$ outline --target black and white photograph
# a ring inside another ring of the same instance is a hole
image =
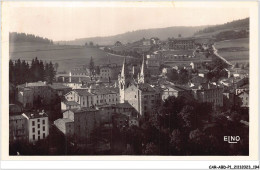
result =
[[[24,4],[9,6],[8,15],[8,32],[6,32],[9,57],[3,58],[8,64],[6,88],[1,90],[9,94],[5,113],[7,126],[3,129],[8,136],[8,154],[11,158],[29,156],[86,156],[153,156],[174,156],[178,157],[193,156],[250,156],[250,133],[256,132],[256,138],[259,133],[257,129],[252,129],[251,121],[257,122],[257,105],[252,106],[251,94],[258,93],[257,89],[251,89],[251,76],[258,68],[252,68],[251,64],[258,55],[251,56],[252,19],[249,7],[243,7],[243,2],[223,7],[184,6],[176,4],[168,5],[148,5],[142,1],[140,6],[126,2],[124,6],[112,5],[117,3],[101,2],[96,5],[85,3],[88,5],[57,5],[57,3],[42,5],[40,1],[36,7]],[[256,112],[251,113],[253,106]]]

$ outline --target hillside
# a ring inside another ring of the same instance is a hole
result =
[[[34,43],[49,44],[53,44],[53,41],[47,38],[42,37],[34,35],[35,34],[29,34],[13,32],[10,32],[9,35],[9,41],[12,43],[22,43],[20,42],[25,43],[23,42]]]
[[[212,26],[207,27],[196,32],[194,34],[195,37],[213,37],[220,40],[230,39],[243,38],[248,38],[247,31],[248,29],[249,31],[249,18],[245,18],[245,19],[236,20],[231,22],[226,22],[228,23]],[[230,37],[223,38],[223,37],[227,35]]]
[[[116,35],[112,36],[102,37],[96,37],[88,38],[76,39],[72,41],[59,41],[54,43],[73,45],[83,45],[87,42],[91,42],[91,40],[94,44],[105,45],[112,45],[117,41],[119,41],[123,43],[123,44],[130,43],[140,40],[141,38],[145,38],[148,39],[152,37],[157,37],[161,40],[165,40],[169,38],[170,37],[176,37],[180,34],[184,37],[188,37],[194,35],[194,33],[207,27],[207,26],[186,27],[182,26],[181,26],[176,27],[159,28],[151,29],[147,29],[134,31]]]

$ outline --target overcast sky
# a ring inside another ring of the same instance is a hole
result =
[[[11,32],[22,32],[29,33],[49,38],[55,41],[62,40],[73,40],[77,38],[82,38],[100,36],[108,36],[141,29],[156,28],[176,26],[188,26],[211,25],[226,23],[230,21],[249,17],[249,13],[248,9],[242,8],[196,8],[137,8],[103,8],[91,7],[73,8],[47,7],[37,8],[33,7],[20,8],[16,7],[9,11],[10,23],[9,28]]]

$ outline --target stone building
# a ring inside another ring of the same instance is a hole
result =
[[[27,122],[25,117],[20,114],[16,115],[15,114],[13,115],[9,115],[9,142],[13,142],[18,140],[21,141],[27,141],[28,137],[27,128]]]
[[[29,142],[34,143],[39,140],[44,139],[49,135],[49,126],[48,115],[43,111],[39,112],[35,111],[33,112],[29,112],[21,114],[26,118],[27,127],[27,131],[28,137]]]
[[[80,109],[75,111],[74,114],[74,133],[75,139],[77,142],[78,143],[83,143],[85,144],[91,142],[89,140],[91,136],[91,134],[95,128],[99,127],[100,122],[99,121],[99,116],[96,109],[90,108],[82,108]]]
[[[223,94],[224,88],[220,86],[209,83],[201,83],[201,85],[195,86],[192,87],[193,94],[195,98],[196,99],[200,102],[206,102],[211,103],[215,106],[223,106]]]
[[[144,83],[140,84],[133,84],[126,89],[125,92],[125,101],[129,103],[131,106],[135,108],[138,113],[142,116],[142,115],[146,115],[153,111],[155,106],[161,102],[161,96],[160,91],[159,91],[148,84],[147,83]]]

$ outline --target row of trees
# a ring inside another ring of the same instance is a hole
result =
[[[34,34],[28,34],[22,33],[12,32],[10,33],[9,34],[9,38],[10,42],[33,42],[42,43],[49,44],[53,44],[53,41],[47,38],[45,38],[33,35]]]
[[[54,64],[51,62],[47,63],[37,59],[37,56],[36,58],[32,60],[31,64],[30,64],[24,60],[19,60],[21,59],[15,60],[10,60],[9,63],[9,82],[13,83],[15,85],[23,84],[27,82],[45,81],[49,83],[52,83],[55,77],[57,68],[58,68],[58,64]]]

